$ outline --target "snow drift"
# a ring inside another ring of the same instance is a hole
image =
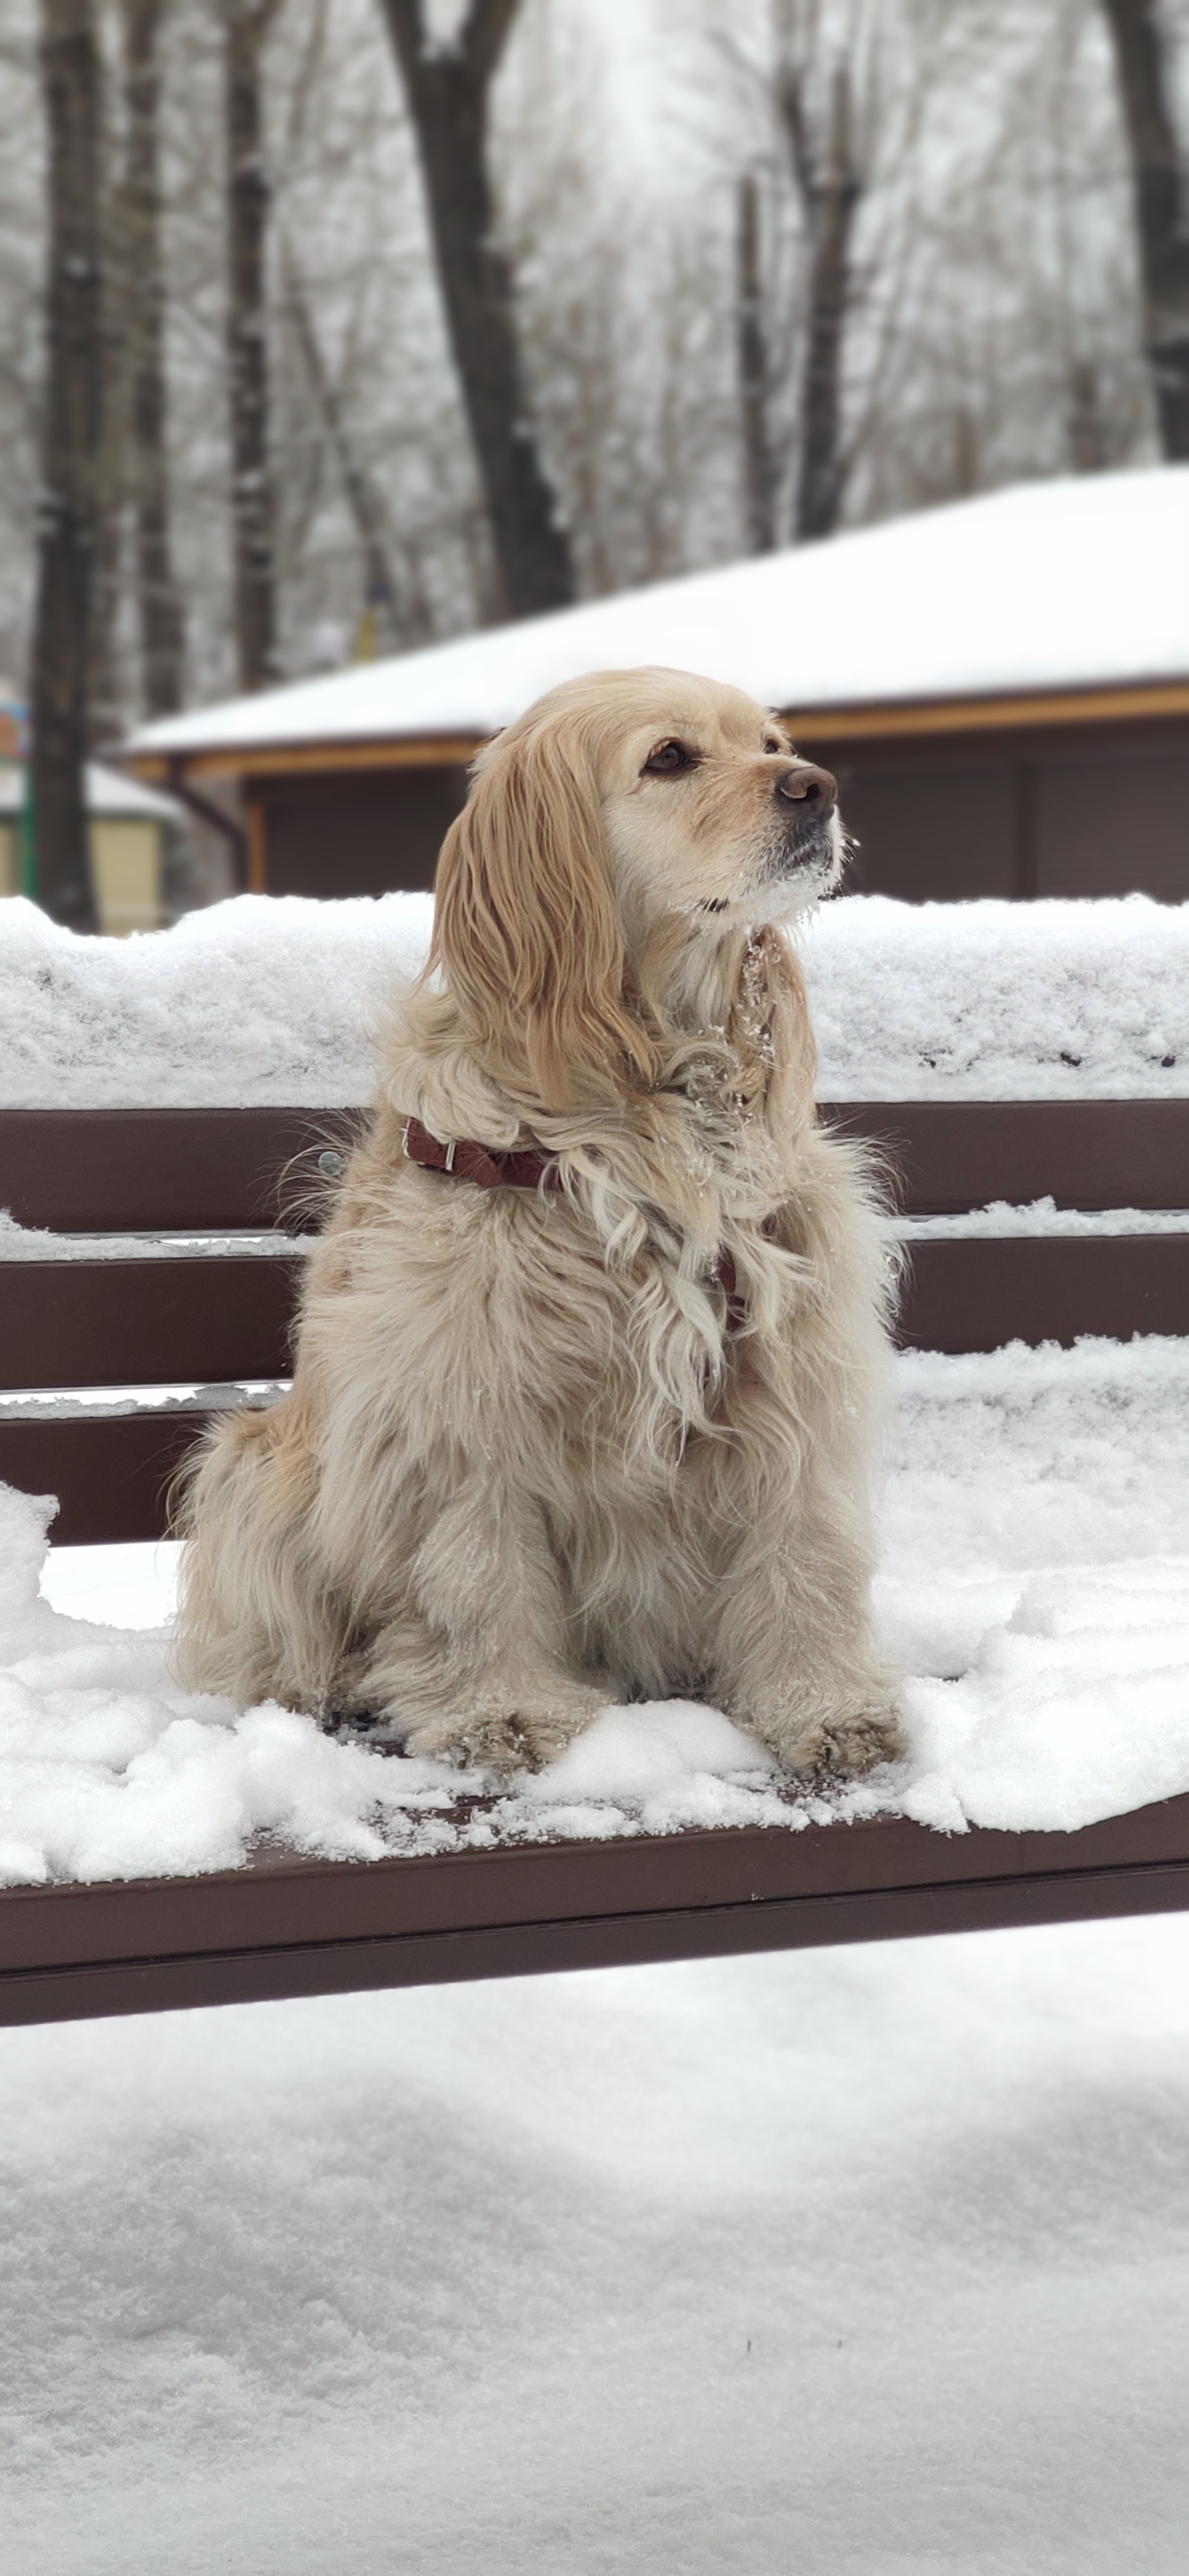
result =
[[[171,930],[119,939],[77,939],[20,897],[0,901],[0,1107],[282,1105],[328,1107],[366,1101],[374,1085],[376,1044],[395,993],[423,961],[432,920],[429,895],[396,894],[338,902],[244,896],[186,917]],[[848,897],[827,906],[801,939],[819,1049],[821,1097],[840,1099],[1189,1096],[1189,906],[1169,908],[1138,894],[1117,900],[908,906],[882,897]]]

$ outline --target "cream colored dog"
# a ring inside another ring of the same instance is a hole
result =
[[[354,1152],[308,1273],[292,1392],[268,1412],[234,1414],[216,1431],[189,1487],[180,1658],[188,1680],[247,1705],[268,1698],[496,1771],[546,1762],[610,1700],[707,1697],[799,1770],[861,1771],[899,1750],[893,1688],[870,1643],[867,1472],[885,1350],[886,1257],[859,1158],[814,1125],[812,1033],[785,925],[838,881],[842,845],[831,778],[797,757],[774,720],[735,690],[659,668],[602,674],[552,691],[481,754],[470,799],[440,854],[432,958],[398,1012],[370,1131]]]

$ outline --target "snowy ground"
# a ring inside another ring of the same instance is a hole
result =
[[[764,1753],[716,1712],[680,1704],[607,1713],[541,1776],[522,1780],[490,1810],[456,1817],[457,1773],[325,1739],[309,1720],[271,1706],[237,1717],[227,1703],[185,1695],[170,1679],[166,1659],[170,1551],[61,1551],[39,1593],[47,1510],[0,1488],[0,1880],[103,1878],[234,1865],[259,1832],[329,1855],[434,1850],[506,1837],[615,1834],[696,1825],[776,1822],[794,1830],[809,1817],[892,1807],[948,1831],[968,1823],[1068,1829],[1189,1786],[1189,1342],[1154,1339],[958,1358],[909,1353],[898,1360],[899,1420],[884,1505],[877,1615],[889,1650],[904,1673],[911,1755],[895,1772],[824,1803],[790,1800]]]
[[[1174,1918],[173,2016],[0,2034],[0,2163],[6,2176],[0,2371],[7,2392],[0,2561],[15,2576],[724,2576],[1182,2576],[1189,2505],[1183,2402],[1189,2359],[1189,1922]]]

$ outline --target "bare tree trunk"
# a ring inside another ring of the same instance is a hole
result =
[[[44,396],[38,574],[32,683],[32,776],[38,897],[56,919],[81,932],[97,927],[89,864],[85,774],[95,530],[95,473],[102,419],[100,222],[101,72],[92,0],[43,0],[41,56],[48,134],[47,378]]]
[[[1156,0],[1104,0],[1113,40],[1130,151],[1145,313],[1145,338],[1164,456],[1170,461],[1189,459],[1189,182],[1179,154]]]
[[[268,420],[268,358],[265,315],[268,184],[264,168],[261,56],[276,0],[223,0],[225,160],[228,289],[227,346],[231,447],[235,621],[240,686],[248,692],[276,679],[275,563]]]
[[[508,263],[495,244],[495,213],[486,154],[486,125],[491,85],[519,0],[470,0],[462,26],[450,47],[431,41],[425,25],[422,0],[384,0],[386,17],[418,138],[432,235],[448,327],[474,443],[508,615],[525,616],[567,604],[575,592],[570,548],[530,421]]]
[[[395,647],[403,640],[396,576],[389,557],[382,512],[376,494],[356,454],[337,389],[332,380],[312,320],[302,280],[291,258],[286,259],[287,298],[303,363],[319,409],[360,544],[366,611]]]
[[[800,398],[801,438],[794,531],[800,540],[827,536],[836,525],[845,480],[841,446],[841,371],[845,329],[851,294],[851,235],[862,188],[852,153],[850,81],[845,64],[835,69],[830,98],[829,130],[823,153],[809,135],[800,76],[791,68],[784,74],[780,102],[794,171],[809,230],[810,276],[807,343]]]
[[[100,135],[100,205],[102,430],[94,465],[94,541],[89,639],[88,740],[93,751],[124,733],[127,719],[118,666],[119,615],[122,583],[127,469],[126,259],[122,186],[112,183],[110,137],[101,64]]]
[[[778,541],[776,476],[769,421],[771,365],[765,317],[761,267],[759,189],[754,173],[746,173],[739,181],[737,203],[737,351],[742,434],[745,519],[749,551],[756,554],[774,549]]]
[[[135,530],[135,570],[143,708],[148,717],[164,716],[180,707],[184,694],[184,617],[172,561],[169,500],[168,407],[164,357],[164,294],[159,163],[160,32],[167,0],[124,0],[126,143],[123,202],[128,390],[129,467]]]

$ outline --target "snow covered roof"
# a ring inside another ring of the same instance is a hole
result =
[[[116,819],[169,823],[183,820],[182,811],[174,801],[102,765],[88,764],[86,772],[87,806],[89,814]],[[21,811],[23,796],[23,774],[14,763],[0,763],[0,817]]]
[[[735,683],[764,703],[792,711],[1173,680],[1189,683],[1189,465],[1030,483],[765,556],[232,701],[144,727],[128,746],[133,757],[448,737],[474,743],[513,718],[543,690],[589,669],[655,664],[698,670]]]

